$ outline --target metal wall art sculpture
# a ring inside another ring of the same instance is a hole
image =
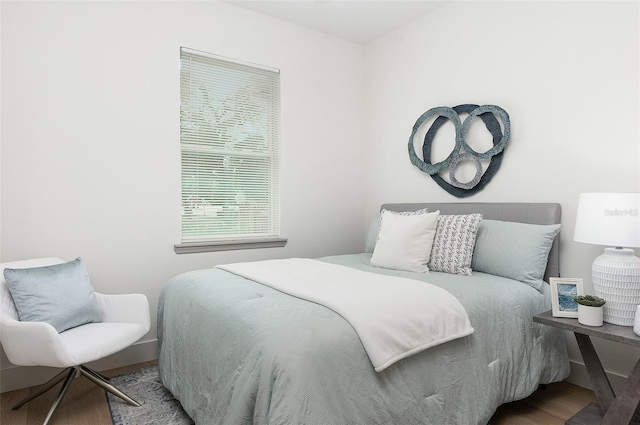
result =
[[[466,104],[453,107],[438,107],[430,109],[419,117],[413,128],[408,146],[411,163],[424,172],[428,174],[445,190],[455,196],[460,197],[469,196],[481,190],[492,178],[499,168],[504,150],[510,136],[510,119],[506,111],[496,105],[481,105]],[[435,135],[439,128],[448,121],[452,121],[455,128],[455,145],[450,154],[443,161],[431,164],[431,149]],[[468,145],[466,138],[471,122],[477,117],[481,119],[493,138],[493,147],[484,152],[477,152]],[[468,182],[459,182],[455,176],[455,169],[461,161],[472,161],[476,168],[475,178]],[[417,132],[425,121],[433,116],[437,117],[425,135],[422,149],[423,160],[417,156],[414,146],[414,139]],[[445,180],[440,174],[448,169],[449,181]],[[483,173],[482,160],[490,160]],[[459,115],[464,113],[469,114],[462,123]],[[498,119],[502,122],[502,127]]]

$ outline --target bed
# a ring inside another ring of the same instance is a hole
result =
[[[540,385],[564,380],[570,371],[563,335],[559,330],[531,322],[533,315],[552,308],[548,277],[559,276],[559,228],[561,209],[559,204],[535,203],[420,203],[382,205],[380,216],[374,217],[364,253],[334,256],[311,260],[322,268],[347,268],[355,274],[400,282],[430,287],[453,296],[466,314],[471,327],[458,336],[426,345],[389,362],[376,362],[359,328],[348,314],[295,295],[219,267],[182,273],[167,283],[160,296],[158,311],[159,366],[163,384],[170,390],[197,424],[486,424],[500,404],[528,397]],[[432,241],[430,263],[440,257],[453,244],[463,245],[458,238],[446,239],[462,229],[472,235],[471,272],[453,272],[447,269],[460,253],[455,252],[427,273],[376,266],[390,234],[389,220],[405,220],[404,216],[427,215],[437,212],[437,231]],[[371,308],[375,316],[384,316],[382,308]],[[439,302],[426,302],[425,311],[430,310]],[[445,232],[446,223],[460,226]],[[390,285],[389,297],[400,290]],[[441,312],[427,321],[438,321]],[[385,328],[376,324],[373,330]]]

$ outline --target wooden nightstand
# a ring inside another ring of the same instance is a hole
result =
[[[574,334],[583,358],[598,404],[591,403],[565,423],[570,425],[585,424],[600,424],[615,425],[640,423],[640,414],[636,413],[640,404],[640,360],[636,363],[620,393],[616,396],[605,373],[601,363],[591,341],[590,337],[597,337],[633,346],[640,347],[640,337],[634,333],[632,327],[625,327],[606,323],[601,327],[593,327],[582,325],[575,319],[553,317],[551,310],[533,317],[534,322],[572,331]]]

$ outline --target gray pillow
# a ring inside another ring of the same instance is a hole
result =
[[[102,320],[101,313],[97,304],[93,288],[90,284],[88,274],[81,258],[66,263],[49,266],[21,269],[5,268],[4,273],[8,288],[17,310],[20,321],[31,322],[45,322],[51,324],[59,333],[74,327],[93,322],[98,322]]]
[[[543,278],[553,240],[560,231],[560,224],[550,225],[537,225],[484,219],[480,223],[477,234],[475,247],[471,265],[473,270],[509,278],[520,281],[542,292]]]
[[[374,217],[371,222],[367,237],[365,248],[365,253],[373,253],[378,237],[379,232],[380,224],[381,213],[379,211]]]

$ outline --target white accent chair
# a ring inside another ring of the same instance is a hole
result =
[[[125,349],[143,337],[150,330],[150,319],[149,302],[144,294],[106,295],[95,292],[95,297],[102,314],[102,322],[85,324],[59,333],[50,324],[42,322],[19,322],[16,309],[4,278],[4,268],[30,268],[64,263],[63,259],[56,258],[37,259],[4,263],[0,264],[0,341],[10,362],[19,366],[45,366],[65,369],[33,393],[11,408],[16,409],[45,393],[63,380],[65,380],[43,423],[47,425],[63,399],[75,376],[82,375],[133,406],[141,405],[109,383],[108,379],[85,365]]]

